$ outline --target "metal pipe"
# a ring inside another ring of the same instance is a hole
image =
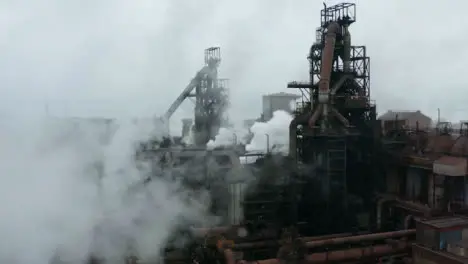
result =
[[[333,60],[335,44],[336,40],[336,36],[339,32],[341,28],[337,22],[331,22],[327,28],[327,32],[325,38],[325,42],[324,47],[322,52],[321,67],[320,79],[318,85],[319,90],[318,95],[318,104],[323,106],[319,109],[317,106],[316,112],[310,117],[309,124],[310,128],[314,126],[319,114],[323,114],[322,130],[324,130],[327,122],[328,116],[328,111],[327,107],[322,105],[330,103],[329,102],[330,86],[330,82]],[[318,112],[317,116],[314,114]]]
[[[377,226],[377,230],[380,230],[382,225],[382,211],[383,203],[387,202],[392,200],[393,199],[389,199],[383,198],[384,199],[380,199],[377,204],[377,214],[376,218]]]
[[[411,220],[415,220],[414,219],[413,215],[407,215],[404,220],[404,227],[405,229],[409,229],[411,222]]]
[[[351,43],[351,35],[348,28],[350,26],[348,25],[344,25],[344,30],[343,43],[344,47],[343,54],[343,68],[346,73],[351,71],[350,64]]]
[[[349,122],[344,116],[339,113],[337,109],[333,107],[330,107],[331,109],[332,114],[336,116],[339,121],[346,127],[349,127]]]
[[[294,161],[297,157],[297,128],[298,124],[297,119],[299,118],[295,117],[290,123],[289,130],[289,155]]]
[[[232,247],[233,250],[242,250],[251,249],[262,248],[275,247],[280,245],[280,241],[278,240],[267,240],[265,241],[249,242],[237,244],[234,244]],[[339,238],[348,237],[352,236],[359,235],[369,234],[369,232],[360,232],[358,233],[347,233],[335,234],[320,236],[308,237],[304,237],[300,238],[301,241],[306,242],[322,240],[326,239]]]
[[[331,22],[327,28],[327,34],[326,32],[324,47],[322,52],[321,67],[320,80],[318,85],[319,91],[318,99],[320,103],[328,103],[329,99],[329,88],[332,67],[334,55],[334,51],[336,39],[336,36],[339,32],[341,28],[337,22]]]
[[[349,261],[355,261],[360,260],[364,258],[373,258],[396,254],[405,252],[410,250],[411,244],[407,242],[403,242],[398,245],[394,246],[390,245],[380,245],[342,250],[333,251],[327,252],[317,253],[309,255],[305,258],[304,264],[315,263],[313,264],[321,263]]]
[[[322,132],[325,132],[326,129],[328,124],[328,106],[330,106],[326,103],[321,105],[323,106],[323,108],[322,112],[321,129]]]
[[[410,251],[411,243],[404,241],[396,245],[379,245],[366,247],[354,248],[344,250],[340,250],[325,252],[316,253],[312,254],[306,256],[304,260],[299,262],[301,264],[311,264],[337,262],[352,261],[356,261],[361,260],[364,258],[374,258],[397,254],[406,253],[409,249]],[[249,264],[280,264],[283,262],[279,259],[275,258],[276,259],[269,259],[247,262]]]
[[[223,253],[224,253],[225,260],[226,260],[225,264],[235,264],[235,258],[233,253],[231,249],[225,249]]]
[[[341,77],[339,81],[334,84],[331,89],[330,92],[331,95],[335,95],[336,93],[339,89],[345,82],[346,80],[351,79],[352,79],[352,75],[348,74],[346,74]]]
[[[316,125],[315,124],[321,113],[323,108],[323,104],[319,104],[316,109],[311,116],[308,122],[309,127],[312,128]]]
[[[333,245],[351,243],[359,243],[363,241],[368,241],[384,239],[402,237],[416,234],[416,229],[409,229],[407,230],[403,230],[390,232],[378,233],[364,235],[348,237],[340,238],[335,238],[317,241],[306,242],[306,247],[311,248],[316,247]]]

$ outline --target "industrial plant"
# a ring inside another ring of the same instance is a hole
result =
[[[221,219],[214,226],[205,226],[187,221],[177,229],[168,241],[161,260],[144,260],[135,255],[128,258],[128,263],[165,263],[222,264],[246,263],[267,264],[298,263],[306,264],[327,263],[468,263],[468,187],[467,183],[468,123],[462,122],[458,128],[447,122],[438,122],[434,128],[432,119],[419,111],[389,111],[377,117],[376,102],[370,99],[370,57],[365,46],[351,42],[352,25],[357,22],[355,3],[343,3],[332,6],[325,6],[320,12],[320,24],[316,31],[316,40],[311,46],[307,57],[310,78],[307,82],[293,81],[284,85],[292,92],[266,95],[262,99],[263,107],[261,115],[245,121],[245,127],[272,120],[275,111],[282,110],[290,113],[292,120],[285,128],[289,131],[287,153],[268,151],[261,153],[251,153],[246,150],[249,141],[207,148],[207,144],[219,134],[221,128],[228,127],[229,88],[227,79],[218,78],[218,68],[221,62],[221,48],[212,47],[205,50],[205,64],[160,119],[161,123],[167,125],[173,114],[185,99],[192,98],[195,104],[193,118],[183,120],[182,137],[173,137],[168,134],[163,138],[141,143],[134,158],[152,163],[152,172],[145,183],[168,174],[177,179],[188,189],[195,190],[205,188],[209,190],[211,198],[210,212]],[[186,242],[182,247],[174,243],[182,236]],[[241,161],[247,157],[255,157],[254,162],[246,163]]]

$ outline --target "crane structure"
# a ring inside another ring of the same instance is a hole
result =
[[[195,76],[171,105],[162,118],[164,123],[168,125],[171,117],[174,113],[185,100],[190,97],[195,98],[194,123],[192,129],[193,143],[198,146],[203,146],[217,135],[220,127],[227,121],[226,116],[226,110],[229,104],[228,83],[228,79],[222,79],[218,78],[218,68],[221,61],[219,46],[205,49],[205,65]]]

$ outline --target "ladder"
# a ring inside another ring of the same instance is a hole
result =
[[[347,193],[346,156],[347,145],[346,142],[346,137],[332,137],[327,139],[327,161],[326,174],[329,186],[330,194],[336,197],[337,196],[341,198],[346,209],[347,206]]]

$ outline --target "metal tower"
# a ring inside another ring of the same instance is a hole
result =
[[[372,163],[374,150],[376,113],[375,106],[370,100],[369,77],[369,58],[366,54],[366,46],[352,46],[349,28],[356,20],[354,3],[341,3],[321,10],[321,25],[316,31],[316,42],[311,46],[308,58],[310,67],[310,82],[294,82],[288,83],[288,88],[299,88],[302,94],[302,100],[297,106],[294,119],[290,126],[290,155],[300,164],[311,164],[314,168],[312,173],[320,179],[322,197],[325,204],[323,213],[332,216],[338,209],[345,215],[349,208],[349,194],[357,195],[363,199],[367,199],[361,195],[363,184],[372,174]],[[346,216],[334,215],[345,222]]]
[[[186,98],[191,97],[195,98],[195,110],[193,130],[194,143],[199,146],[204,146],[209,140],[214,138],[218,133],[220,126],[224,124],[227,120],[225,115],[229,103],[228,84],[228,79],[218,79],[218,68],[221,60],[219,47],[212,47],[205,50],[204,58],[205,60],[205,65],[196,75],[169,108],[163,118],[164,122],[168,125],[168,120]]]

